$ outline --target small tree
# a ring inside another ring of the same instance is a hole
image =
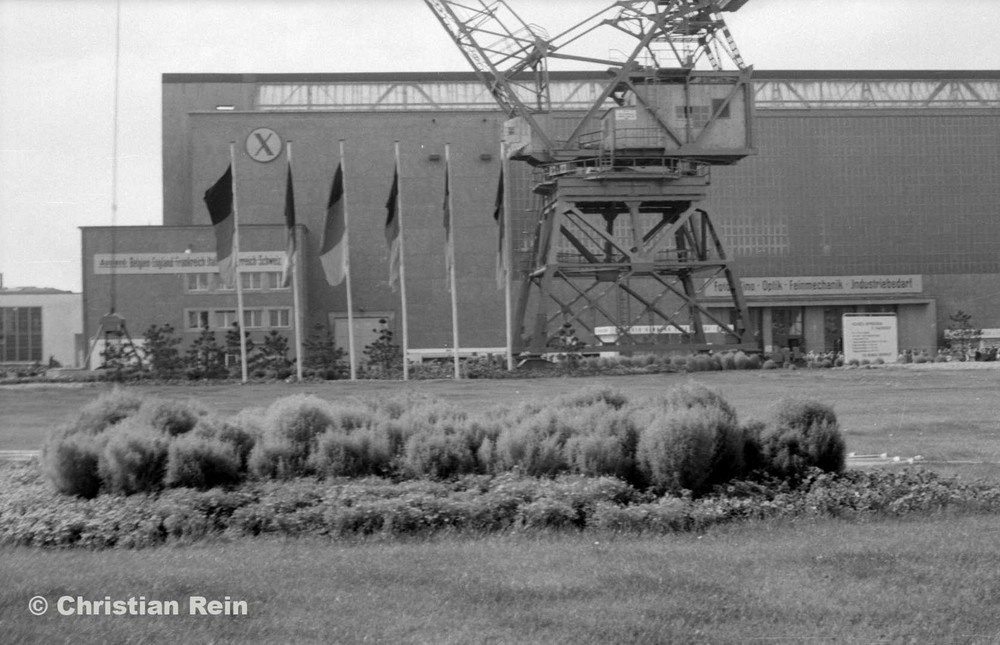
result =
[[[327,379],[334,379],[342,377],[347,371],[345,363],[346,353],[342,348],[336,346],[332,332],[321,324],[317,323],[313,332],[304,343],[305,354],[303,367]]]
[[[971,321],[972,315],[959,310],[948,317],[951,322],[948,327],[948,344],[951,349],[961,352],[964,357],[972,349],[978,348],[979,342],[982,335],[982,329],[974,327]]]
[[[186,373],[190,379],[200,379],[205,378],[209,379],[224,378],[227,374],[223,348],[218,345],[214,331],[205,326],[201,332],[188,349],[185,358]]]
[[[157,378],[173,378],[182,372],[184,365],[178,346],[182,340],[174,336],[174,328],[169,324],[158,326],[154,324],[147,329],[144,335],[144,342],[143,347],[145,362],[151,374]]]
[[[381,330],[373,329],[378,332],[378,338],[364,348],[364,353],[370,366],[376,366],[386,371],[390,371],[394,368],[401,368],[402,364],[402,354],[400,346],[392,343],[393,335],[392,331],[387,328],[382,328]]]
[[[142,366],[142,360],[131,341],[122,330],[105,335],[104,349],[99,353],[103,360],[102,365],[111,379],[118,381],[124,379],[125,375],[133,373]]]
[[[224,357],[223,362],[226,366],[230,376],[237,376],[241,371],[241,360],[240,327],[238,323],[234,322],[226,333],[224,343]],[[245,344],[248,363],[253,363],[252,358],[255,344],[251,338],[249,332],[244,331]],[[250,364],[247,368],[253,368],[255,365]]]
[[[287,356],[289,348],[287,338],[275,330],[271,330],[264,338],[262,345],[258,346],[254,363],[256,368],[275,373],[273,375],[279,378],[284,378],[290,375],[290,367],[293,362]]]

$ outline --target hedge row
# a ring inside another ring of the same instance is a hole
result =
[[[444,532],[467,534],[545,530],[581,530],[624,533],[660,533],[699,531],[723,523],[752,519],[897,516],[938,511],[1000,512],[1000,489],[995,485],[971,485],[923,471],[854,471],[838,474],[810,471],[795,489],[774,480],[768,484],[735,484],[721,494],[704,497],[651,495],[614,478],[559,477],[551,480],[513,475],[469,476],[448,482],[417,480],[398,483],[374,478],[334,483],[304,479],[248,483],[236,489],[200,491],[184,488],[125,496],[103,496],[88,500],[56,494],[31,465],[0,466],[0,545],[101,548],[150,546],[172,541],[189,541],[213,536],[232,537],[261,535],[322,536],[334,538],[418,536]]]
[[[299,477],[379,477],[448,479],[466,475],[514,472],[538,477],[565,474],[616,477],[638,488],[661,493],[688,490],[699,496],[726,482],[760,474],[795,480],[813,466],[836,473],[844,467],[844,445],[833,410],[820,402],[785,401],[770,423],[739,424],[735,411],[721,396],[699,384],[686,384],[666,391],[661,397],[635,402],[609,387],[586,390],[545,401],[472,413],[443,401],[411,394],[383,400],[350,400],[331,402],[305,394],[279,399],[266,409],[250,409],[225,420],[192,403],[145,399],[122,389],[111,390],[83,408],[77,420],[52,434],[43,449],[42,465],[58,491],[89,498],[102,493],[131,494],[177,487],[207,488],[234,485],[246,480],[284,480]]]

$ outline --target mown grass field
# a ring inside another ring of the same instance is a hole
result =
[[[312,540],[266,540],[203,544],[136,551],[69,552],[8,549],[1,552],[0,623],[4,643],[264,643],[331,644],[378,643],[569,645],[700,643],[883,643],[984,644],[1000,642],[1000,615],[995,608],[1000,582],[1000,517],[942,517],[865,523],[827,521],[789,525],[734,526],[709,532],[653,538],[569,534],[341,544]],[[40,618],[27,612],[28,599],[41,594],[53,605],[58,597],[184,599],[194,595],[247,601],[247,616],[61,616],[52,608]]]
[[[383,381],[288,384],[137,386],[138,390],[151,396],[198,400],[211,409],[227,414],[249,407],[265,407],[278,398],[302,392],[329,399],[357,396],[382,397],[406,390],[424,393],[474,408],[511,404],[527,399],[543,399],[597,384],[609,385],[633,397],[653,396],[672,386],[692,379],[718,391],[735,407],[741,419],[766,418],[781,397],[810,398],[832,405],[844,430],[848,452],[897,455],[905,458],[918,455],[933,461],[1000,462],[1000,369],[957,369],[932,365],[921,368],[885,367],[880,369],[732,371],[597,378],[574,378],[391,382]],[[27,450],[40,448],[48,432],[73,416],[82,405],[97,397],[106,385],[68,386],[0,386],[0,450]],[[963,465],[961,470],[975,475],[993,473],[992,467]]]
[[[0,549],[0,643],[597,643],[1000,643],[1000,550],[1000,517],[937,515],[896,520],[770,522],[716,527],[705,533],[659,537],[582,533],[517,533],[476,538],[441,535],[424,539],[347,541],[254,539],[221,540],[132,551]],[[300,392],[331,399],[349,396],[385,396],[407,388],[474,407],[508,404],[528,398],[545,398],[601,383],[640,398],[692,379],[719,391],[743,418],[764,418],[781,397],[813,398],[834,406],[851,451],[987,464],[932,465],[964,477],[997,476],[1000,459],[1000,370],[886,369],[726,372],[632,377],[493,381],[182,386],[140,386],[150,396],[197,400],[225,414]],[[38,449],[47,433],[100,393],[97,387],[0,386],[0,449]],[[145,617],[30,615],[26,605],[37,594],[54,603],[58,597],[183,600],[192,595],[247,600],[248,617],[175,616]]]

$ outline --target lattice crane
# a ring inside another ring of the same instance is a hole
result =
[[[503,135],[507,156],[534,166],[533,192],[540,197],[531,254],[519,263],[521,281],[515,313],[515,351],[536,355],[560,349],[568,326],[577,329],[576,348],[585,351],[665,351],[719,349],[721,345],[755,350],[743,293],[708,214],[696,204],[706,197],[711,165],[730,165],[753,152],[753,98],[750,75],[721,14],[738,10],[747,0],[674,0],[616,1],[555,36],[519,17],[504,0],[425,0],[508,118]],[[605,70],[608,78],[588,110],[554,113],[550,96],[549,61],[565,60]],[[631,44],[631,51],[616,57],[594,51],[612,40],[607,35]]]

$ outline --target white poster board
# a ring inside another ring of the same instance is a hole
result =
[[[886,363],[895,363],[898,357],[898,331],[896,314],[886,313],[844,313],[842,321],[843,345],[845,364],[853,360],[875,362],[879,359]]]

